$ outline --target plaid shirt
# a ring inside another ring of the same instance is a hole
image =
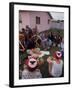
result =
[[[42,74],[41,74],[39,69],[34,70],[36,71],[30,72],[29,70],[25,69],[22,73],[22,79],[31,79],[38,78],[42,78]]]

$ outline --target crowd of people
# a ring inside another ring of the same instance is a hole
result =
[[[50,33],[38,33],[37,25],[36,27],[32,29],[27,25],[25,29],[23,28],[22,27],[22,31],[19,32],[19,61],[20,65],[19,69],[20,67],[19,71],[20,73],[23,68],[24,63],[24,59],[27,59],[28,55],[26,51],[30,49],[32,50],[32,49],[36,48],[40,48],[44,50],[48,50],[52,47],[59,47],[61,52],[62,52],[63,55],[64,53],[64,40],[62,36],[58,33],[48,32]],[[21,75],[19,75],[20,77],[21,79]]]
[[[45,47],[49,48],[53,46],[56,47],[54,46],[59,47],[63,47],[63,40],[62,36],[60,36],[59,32],[58,34],[56,33],[49,32],[48,35],[46,35],[43,33],[40,35],[42,39],[44,49],[45,48],[47,48]]]
[[[23,39],[23,40],[20,39],[20,43],[22,43],[24,48],[26,48],[26,49],[31,49],[35,47],[39,47],[35,45],[39,44],[43,49],[46,49],[46,48],[48,49],[49,48],[53,46],[60,47],[63,48],[64,40],[63,40],[63,37],[59,33],[52,33],[52,32],[49,32],[49,33],[40,33],[39,35],[37,31],[37,27],[34,28],[34,29],[32,29],[29,26],[26,26],[26,29],[22,28],[22,32],[19,33],[21,38],[21,34]],[[21,45],[21,44],[20,45]]]

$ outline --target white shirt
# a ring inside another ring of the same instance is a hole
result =
[[[62,75],[62,73],[63,61],[61,60],[59,64],[57,63],[55,62],[57,61],[53,61],[53,63],[51,73],[52,76],[58,77]]]

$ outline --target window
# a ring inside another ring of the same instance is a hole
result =
[[[48,24],[50,24],[50,19],[48,19]]]
[[[40,17],[36,16],[36,24],[40,24]]]

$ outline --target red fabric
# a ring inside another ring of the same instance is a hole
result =
[[[28,65],[28,70],[32,72],[37,68],[37,66],[34,68],[30,68]]]
[[[26,65],[28,65],[29,60],[27,59],[25,62]]]

